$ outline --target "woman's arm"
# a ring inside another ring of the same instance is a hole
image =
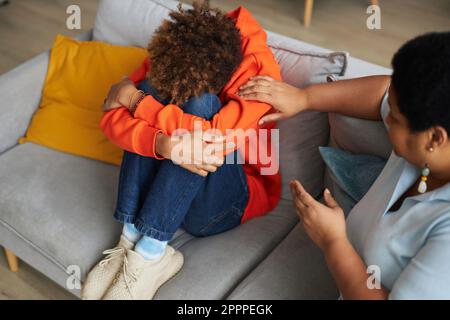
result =
[[[246,100],[258,100],[272,105],[272,106],[280,112],[263,117],[262,122],[274,121],[283,118],[289,117],[305,110],[314,110],[324,112],[331,112],[358,118],[373,120],[381,120],[380,110],[380,106],[382,99],[390,84],[390,76],[380,75],[344,80],[328,83],[312,85],[303,89],[294,87],[266,76],[255,77],[240,88],[239,95]]]
[[[388,292],[383,288],[369,288],[368,283],[368,278],[367,267],[361,258],[355,250],[347,238],[341,240],[332,242],[328,246],[324,248],[324,254],[329,269],[342,295],[343,299],[348,300],[358,300],[362,299],[373,300],[386,300],[388,296]]]
[[[295,207],[305,231],[313,241],[323,252],[329,269],[344,299],[368,299],[385,300],[388,296],[388,292],[382,288],[368,288],[368,280],[367,267],[347,238],[345,218],[343,211],[326,188],[324,195],[325,205],[314,199],[303,187],[297,180],[290,184],[295,206]]]
[[[380,107],[382,99],[388,89],[390,82],[390,76],[370,76],[360,78],[345,80],[322,84],[313,85],[305,89],[308,103],[308,108],[312,110],[337,113],[348,116],[372,120],[381,120]]]

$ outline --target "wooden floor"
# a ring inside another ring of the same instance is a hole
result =
[[[7,300],[11,299],[16,300],[20,299],[24,300],[40,300],[44,299],[55,300],[62,300],[77,299],[72,294],[66,291],[52,281],[23,262],[20,262],[19,271],[14,273],[9,271],[3,249],[0,246],[0,300]]]
[[[0,8],[0,74],[5,72],[34,56],[50,48],[57,33],[72,36],[89,29],[93,27],[98,4],[98,0],[10,0],[10,4]],[[71,4],[76,4],[80,6],[82,13],[81,25],[82,31],[71,31],[66,28],[66,8]]]
[[[366,26],[368,0],[316,0],[311,28],[302,27],[303,0],[211,0],[212,4],[226,10],[230,10],[242,4],[250,10],[266,29],[321,46],[336,50],[347,50],[353,56],[385,66],[389,66],[392,55],[406,40],[428,31],[450,30],[450,0],[380,0],[382,11],[382,30],[370,31]],[[54,37],[58,33],[72,36],[89,29],[94,25],[95,14],[99,0],[11,0],[10,4],[0,8],[0,75],[37,54],[51,47]],[[69,299],[74,297],[22,262],[20,272],[14,274],[9,272],[2,252],[0,252],[0,299]],[[82,31],[70,31],[66,29],[66,7],[71,4],[79,4],[82,11]]]
[[[385,66],[390,66],[391,57],[404,42],[415,36],[429,31],[450,30],[450,0],[380,0],[382,25],[382,30],[369,30],[366,26],[367,15],[366,10],[370,0],[315,0],[311,26],[307,28],[302,26],[303,9],[304,1],[298,0],[246,0],[242,1],[230,0],[212,0],[211,3],[228,10],[242,4],[250,10],[266,29],[304,41],[335,50],[349,51],[351,55],[365,60]]]
[[[303,10],[303,0],[211,0],[212,4],[226,10],[230,10],[240,5],[247,7],[255,15],[265,28],[285,35],[335,50],[347,50],[354,56],[385,66],[389,66],[392,55],[403,42],[419,34],[430,31],[450,30],[450,0],[398,0],[380,1],[382,10],[382,29],[371,31],[366,26],[368,0],[315,0],[311,28],[304,28],[302,24]],[[50,47],[56,34],[74,35],[93,27],[98,0],[11,0],[10,4],[0,8],[0,74],[5,72]],[[77,3],[82,9],[82,31],[68,31],[65,25],[67,5]],[[187,3],[193,0],[182,0]]]

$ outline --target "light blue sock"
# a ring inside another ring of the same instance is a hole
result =
[[[145,258],[143,259],[149,260],[156,259],[162,256],[164,252],[167,245],[168,241],[161,241],[147,236],[143,236],[138,242],[135,247],[134,251],[138,253],[142,256]]]
[[[128,240],[133,243],[135,243],[141,238],[141,234],[140,233],[133,224],[129,223],[125,223],[123,229],[122,235]]]

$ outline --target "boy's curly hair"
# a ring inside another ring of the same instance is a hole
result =
[[[157,30],[148,46],[149,56],[151,62],[150,83],[157,91],[159,96],[164,99],[170,99],[170,103],[180,105],[188,100],[192,96],[198,96],[205,92],[218,94],[229,80],[243,58],[241,50],[241,38],[239,29],[235,26],[235,22],[229,17],[224,15],[220,10],[210,8],[209,1],[200,2],[194,1],[192,9],[185,10],[179,5],[178,10],[170,13],[171,20],[165,20]]]

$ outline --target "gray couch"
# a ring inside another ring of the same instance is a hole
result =
[[[0,183],[0,244],[60,285],[79,296],[79,289],[66,286],[75,278],[83,281],[87,273],[100,257],[103,250],[114,245],[121,231],[121,226],[112,219],[116,198],[119,167],[57,151],[33,143],[17,144],[18,139],[23,136],[39,103],[50,54],[45,52],[0,77]],[[291,178],[300,179],[312,194],[319,197],[325,183],[333,187],[318,153],[317,146],[330,144],[355,152],[371,153],[387,157],[389,149],[383,126],[375,122],[357,120],[339,116],[308,112],[280,123],[280,149],[283,180],[283,197],[276,209],[264,217],[254,219],[231,231],[207,238],[195,238],[180,228],[171,243],[185,255],[185,265],[181,272],[158,292],[156,299],[335,299],[338,294],[320,252],[307,237],[298,222],[290,200],[287,184]],[[390,73],[390,70],[350,57],[344,53],[336,53],[269,32],[269,43],[282,68],[284,80],[298,86],[325,80],[326,75],[353,77],[372,74]],[[102,0],[94,30],[82,35],[79,40],[101,40],[116,44],[145,46],[150,34],[176,5],[175,1],[134,0],[131,6],[131,0]],[[366,130],[370,132],[369,141],[354,134],[355,130]],[[67,275],[76,265],[81,272]],[[146,27],[135,28],[136,23]]]

